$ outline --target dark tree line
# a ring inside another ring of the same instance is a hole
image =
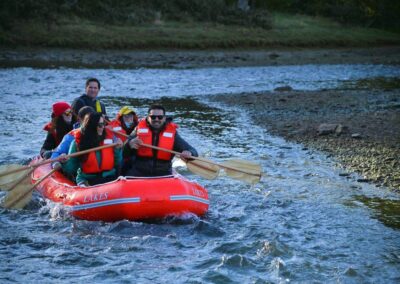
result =
[[[15,21],[38,19],[50,24],[56,24],[61,17],[76,17],[101,22],[115,24],[129,24],[134,25],[154,22],[155,19],[184,22],[191,21],[212,22],[230,25],[237,25],[256,26],[264,28],[271,28],[271,19],[268,11],[278,11],[290,13],[297,13],[329,17],[344,23],[397,30],[400,29],[400,24],[397,18],[400,13],[400,1],[386,0],[1,0],[0,5],[0,24],[3,29],[11,28]]]
[[[268,12],[264,9],[255,9],[251,11],[246,11],[239,9],[232,1],[216,0],[170,0],[166,1],[162,0],[2,0],[0,3],[0,25],[4,28],[10,28],[14,21],[19,21],[37,19],[49,22],[56,23],[60,17],[77,17],[94,21],[115,24],[129,24],[134,25],[154,22],[155,18],[168,21],[195,21],[212,22],[224,24],[259,26],[265,28],[271,28],[271,22]]]

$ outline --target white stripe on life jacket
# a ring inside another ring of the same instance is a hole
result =
[[[111,139],[105,139],[104,142],[105,145],[112,144],[113,142],[113,140]]]
[[[147,128],[139,128],[138,131],[138,133],[148,133],[149,131],[149,129]]]

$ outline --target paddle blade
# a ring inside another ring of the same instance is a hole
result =
[[[29,181],[29,179],[24,179],[22,183],[21,181],[19,184],[15,186],[15,188],[8,193],[3,202],[3,208],[22,209],[27,204],[30,202],[32,195],[32,186]]]
[[[18,183],[25,178],[30,174],[30,170],[28,167],[27,169],[20,171],[14,172],[7,174],[7,173],[4,175],[0,177],[0,189],[6,191],[12,189]],[[20,168],[24,167],[25,166],[14,164],[10,164],[12,165],[4,165],[0,167],[0,173],[13,171]]]
[[[219,174],[220,168],[216,165],[208,163],[203,161],[197,160],[187,161],[187,168],[193,173],[202,177],[206,179],[210,179],[211,180],[216,178]]]
[[[256,163],[244,160],[234,159],[221,163],[221,165],[228,176],[233,178],[247,182],[251,184],[254,184],[259,182],[261,178],[262,174],[261,166]]]

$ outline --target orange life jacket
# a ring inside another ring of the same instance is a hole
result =
[[[80,138],[81,133],[81,128],[78,128],[71,130],[68,134],[72,135],[75,139],[75,141],[78,135],[79,135],[79,140]]]
[[[61,141],[58,139],[57,134],[55,129],[52,129],[52,124],[53,123],[49,122],[44,126],[43,130],[44,130],[50,133],[54,138],[56,142],[56,146],[58,146],[59,145]]]
[[[122,127],[121,122],[119,119],[115,119],[115,120],[110,121],[110,123],[106,126],[109,127],[113,130],[124,134],[127,135],[127,134],[126,130]],[[123,141],[121,142],[125,142],[127,139],[128,138],[123,135],[119,134],[115,132],[114,133],[115,135]]]
[[[159,134],[159,140],[156,146],[170,150],[173,150],[174,141],[175,141],[176,130],[178,127],[175,123],[169,122],[165,127]],[[137,135],[144,143],[148,144],[153,145],[153,134],[150,127],[147,124],[145,119],[141,119],[137,127]],[[137,154],[138,156],[152,158],[153,156],[153,149],[146,147],[139,147]],[[157,159],[163,160],[167,160],[167,161],[172,159],[172,154],[161,150],[157,150]]]
[[[114,147],[110,147],[101,150],[101,162],[99,167],[99,162],[97,159],[96,151],[90,152],[86,161],[82,162],[82,171],[87,174],[93,174],[111,170],[114,168]],[[105,128],[106,134],[105,139],[101,142],[99,146],[113,143],[113,138],[114,136],[112,132],[106,129]],[[75,138],[76,144],[79,145],[81,141],[81,133],[80,129],[74,129],[72,134]]]

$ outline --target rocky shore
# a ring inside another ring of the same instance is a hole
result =
[[[12,49],[0,48],[0,67],[25,67],[48,68],[68,67],[73,68],[122,68],[126,69],[135,68],[190,68],[209,67],[262,66],[296,65],[309,64],[354,64],[358,63],[383,64],[400,64],[400,47],[396,46],[361,48],[350,48],[314,49],[310,48],[255,50],[204,50],[198,51],[170,50],[164,51],[160,50],[148,51],[100,50],[76,50],[68,49],[24,48]]]
[[[213,97],[214,100],[230,105],[240,106],[249,112],[255,124],[263,126],[269,133],[283,137],[289,141],[301,143],[308,148],[320,150],[335,159],[345,170],[341,175],[348,175],[353,172],[359,173],[362,177],[357,180],[361,182],[372,182],[378,185],[384,185],[400,192],[400,89],[388,91],[380,90],[332,90],[303,92],[291,90],[287,87],[272,92],[254,93],[245,93],[235,96],[234,101],[230,95],[217,95]]]

